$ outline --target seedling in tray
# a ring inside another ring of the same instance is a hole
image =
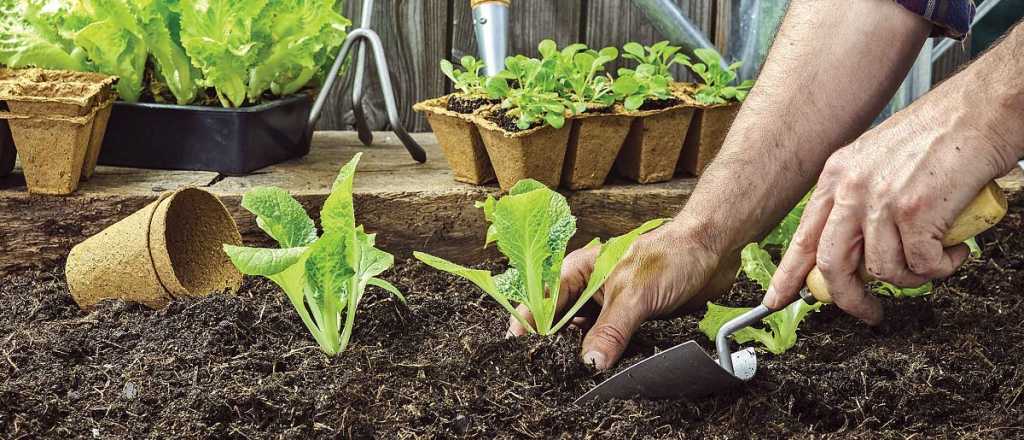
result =
[[[604,66],[618,57],[618,49],[611,47],[601,49],[600,52],[589,49],[583,44],[574,44],[564,48],[558,55],[557,74],[563,81],[563,93],[569,101],[574,113],[581,114],[590,109],[608,107],[614,103],[615,97],[612,88],[612,81],[610,76],[598,74],[606,68]]]
[[[730,101],[741,102],[745,99],[750,89],[753,85],[753,80],[744,81],[738,85],[731,85],[737,78],[737,69],[742,65],[742,61],[738,61],[722,69],[720,56],[715,51],[707,49],[695,49],[694,53],[704,63],[693,63],[688,59],[680,61],[701,78],[703,82],[695,95],[696,99],[703,104],[709,105],[718,104],[724,104]]]
[[[241,205],[256,216],[257,225],[280,244],[280,248],[256,248],[224,245],[224,250],[238,269],[244,274],[262,276],[270,279],[282,288],[311,334],[325,353],[334,355],[345,350],[351,335],[358,305],[368,284],[384,289],[403,302],[404,298],[395,286],[376,276],[393,266],[393,256],[374,247],[375,234],[367,234],[362,227],[355,224],[352,190],[354,174],[360,154],[342,168],[321,211],[321,221],[324,232],[319,238],[313,222],[299,203],[282,189],[271,187],[258,187],[246,193]]]
[[[612,85],[612,89],[617,99],[622,101],[626,111],[636,111],[649,101],[675,101],[669,86],[672,79],[670,75],[657,72],[659,67],[649,64],[642,64],[633,69],[621,68],[618,72],[619,76]]]
[[[448,110],[464,113],[471,113],[482,105],[492,101],[485,87],[486,77],[480,74],[486,64],[472,56],[461,57],[460,63],[463,69],[457,69],[449,60],[440,60],[440,70],[452,81],[453,86],[460,92],[450,98],[447,105]]]
[[[487,80],[486,85],[489,96],[502,99],[501,109],[509,118],[515,121],[515,129],[525,130],[544,123],[559,129],[565,124],[567,103],[560,93],[560,83],[556,74],[558,61],[555,57],[539,60],[519,55],[506,59],[506,69],[498,75]],[[545,47],[545,42],[541,42],[541,47]],[[507,130],[514,127],[502,127]],[[511,79],[513,87],[508,84]]]
[[[643,46],[637,43],[633,42],[626,43],[623,47],[623,58],[634,60],[639,64],[647,64],[654,66],[658,75],[670,76],[669,68],[674,64],[685,64],[690,60],[684,55],[678,53],[681,47],[675,46],[671,46],[668,41],[662,41],[650,46]]]
[[[422,252],[415,252],[414,256],[431,267],[463,277],[475,284],[498,302],[530,332],[545,335],[553,334],[563,327],[603,284],[633,243],[640,235],[661,225],[665,220],[651,220],[626,234],[609,240],[603,244],[597,238],[587,246],[601,246],[586,288],[575,303],[557,321],[555,315],[558,301],[561,267],[568,242],[577,229],[565,197],[536,181],[527,179],[517,183],[507,195],[497,200],[490,196],[478,206],[483,208],[485,217],[491,224],[487,232],[486,243],[496,242],[499,250],[509,258],[510,270],[495,276],[485,270],[470,269]],[[527,305],[534,319],[534,326],[515,310],[514,302]]]

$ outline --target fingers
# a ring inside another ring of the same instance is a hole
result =
[[[864,259],[866,271],[875,278],[902,287],[915,287],[920,286],[928,282],[928,278],[916,274],[908,269],[899,230],[888,210],[878,210],[870,214],[864,227]]]
[[[870,325],[880,324],[883,314],[881,304],[877,298],[865,292],[863,282],[858,273],[858,268],[861,259],[862,237],[861,227],[854,209],[844,206],[836,206],[830,215],[822,234],[817,256],[817,266],[826,281],[835,306]]]
[[[608,369],[620,359],[632,336],[646,319],[643,308],[631,301],[627,295],[618,295],[615,299],[605,305],[593,326],[585,336],[582,346],[582,358],[585,364],[590,365],[600,370]]]
[[[584,248],[572,252],[564,259],[561,272],[561,279],[556,306],[556,317],[570,304],[574,303],[585,288],[593,268],[593,263],[598,253],[599,248]],[[527,335],[528,330],[514,317],[510,316],[506,337],[515,337]],[[526,321],[535,327],[536,323],[526,304],[521,304],[516,308]]]
[[[961,244],[948,249],[944,249],[941,242],[938,238],[941,234],[926,227],[913,223],[903,223],[898,226],[903,239],[904,253],[909,271],[926,279],[944,278],[952,274],[966,259],[969,253],[965,245]]]
[[[825,191],[816,191],[808,202],[796,232],[772,279],[771,283],[762,303],[773,310],[779,310],[796,299],[800,290],[804,286],[807,275],[815,266],[819,240],[832,208],[833,202],[831,196]]]
[[[509,327],[506,334],[506,337],[517,337],[526,335],[529,331],[513,316],[509,316]],[[531,325],[535,327],[536,324],[532,315],[528,308],[525,304],[521,304],[516,307],[517,312]]]

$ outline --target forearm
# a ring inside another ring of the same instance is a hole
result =
[[[813,184],[830,154],[862,133],[890,99],[913,63],[931,28],[928,22],[888,0],[793,0],[757,83],[740,112],[716,160],[708,167],[687,204],[672,226],[685,235],[697,234],[719,256],[731,253],[758,237],[779,221]]]

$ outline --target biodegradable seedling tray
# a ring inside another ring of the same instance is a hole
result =
[[[447,101],[453,95],[448,95],[418,103],[412,108],[416,111],[424,112],[451,169],[456,181],[477,185],[484,184],[494,180],[496,176],[477,126],[472,122],[472,115],[463,114],[447,110]]]
[[[237,291],[243,278],[222,250],[222,244],[241,245],[241,238],[234,220],[220,201],[210,193],[196,188],[186,188],[177,191],[164,193],[157,200],[74,247],[68,256],[65,272],[72,297],[81,308],[87,309],[105,299],[118,299],[140,303],[152,308],[161,308],[174,298],[201,296],[216,292]]]
[[[741,103],[732,103],[701,107],[697,108],[685,140],[682,153],[676,170],[696,176],[700,176],[709,163],[716,157],[740,108]]]
[[[634,117],[616,112],[609,113],[586,113],[573,118],[562,176],[562,185],[573,190],[601,188],[610,172],[628,134]]]
[[[508,132],[489,120],[490,110],[475,114],[474,120],[480,130],[480,134],[495,171],[501,190],[509,191],[519,180],[530,178],[538,181],[552,188],[556,188],[560,183],[567,145],[572,125],[568,122],[562,127],[558,129],[545,125],[518,132]]]
[[[618,174],[643,184],[667,181],[672,179],[679,159],[685,137],[694,113],[694,108],[683,100],[679,104],[659,110],[636,111],[628,114],[635,117],[616,162],[616,169]]]

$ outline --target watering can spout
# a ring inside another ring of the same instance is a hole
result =
[[[503,70],[508,48],[509,7],[511,0],[471,0],[475,33],[480,57],[485,64],[485,72],[487,76],[494,76]]]

